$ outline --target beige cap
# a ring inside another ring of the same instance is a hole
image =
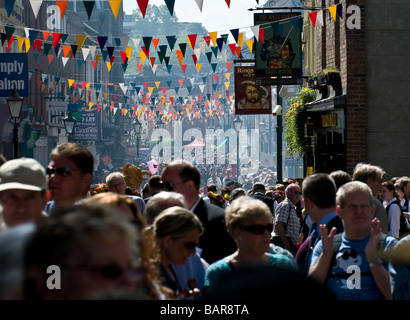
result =
[[[37,191],[46,190],[46,176],[44,167],[36,160],[31,158],[22,158],[16,159],[6,161],[0,168],[0,191],[11,189],[19,189]]]

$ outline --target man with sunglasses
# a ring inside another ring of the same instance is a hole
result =
[[[225,221],[225,211],[221,208],[205,202],[199,193],[201,177],[199,170],[190,162],[185,160],[175,160],[166,165],[161,174],[162,183],[164,191],[173,191],[183,195],[187,204],[187,208],[194,213],[195,213],[202,223],[204,230],[203,234],[200,236],[198,246],[202,250],[201,257],[209,264],[218,260],[232,253],[236,250],[236,245],[226,228]]]
[[[76,202],[87,197],[93,179],[94,163],[94,156],[86,147],[78,143],[68,142],[54,148],[50,154],[50,161],[46,170],[47,178],[47,186],[51,199],[47,204],[45,210],[50,215],[58,215],[62,213]]]
[[[320,225],[321,239],[315,247],[313,253],[308,275],[320,282],[326,284],[339,300],[367,300],[392,299],[391,279],[403,277],[402,269],[397,268],[387,261],[383,262],[380,258],[380,251],[388,250],[394,246],[397,240],[382,233],[380,222],[374,215],[375,207],[372,202],[372,191],[367,184],[357,181],[352,181],[341,186],[336,195],[336,210],[344,225],[344,232],[336,235],[336,227],[332,228],[329,234],[326,225]]]

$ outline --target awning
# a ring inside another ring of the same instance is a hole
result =
[[[205,147],[205,139],[203,138],[195,138],[192,142],[184,146],[182,146],[182,149],[196,148],[201,147]]]

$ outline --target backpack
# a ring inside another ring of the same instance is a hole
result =
[[[332,272],[333,266],[335,265],[336,261],[336,256],[339,251],[340,245],[341,247],[342,237],[344,233],[343,232],[335,235],[333,239],[333,255],[331,264],[329,269],[327,278],[332,277],[343,278],[347,278],[351,275],[350,274],[340,275],[333,275]],[[384,249],[385,241],[387,237],[387,235],[381,232],[378,243],[378,247],[381,251],[382,250]],[[361,274],[363,276],[373,276],[370,272],[366,272]]]
[[[395,200],[386,207],[386,212],[388,216],[389,214],[390,207],[393,203],[397,204],[400,209],[400,224],[399,237],[401,238],[405,235],[409,233],[409,228],[406,222],[406,220],[403,214],[403,209],[401,206],[399,201],[397,200]]]

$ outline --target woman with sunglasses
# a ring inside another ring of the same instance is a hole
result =
[[[171,207],[164,210],[160,215],[155,218],[153,225],[153,232],[159,255],[158,265],[163,286],[167,287],[173,292],[172,299],[181,299],[192,296],[196,296],[199,294],[194,284],[191,292],[182,291],[178,281],[177,276],[172,264],[179,266],[184,265],[188,258],[196,252],[196,245],[203,230],[202,224],[195,214],[184,208],[178,207]]]
[[[229,232],[234,239],[237,245],[237,251],[230,255],[210,265],[205,276],[205,284],[207,294],[220,284],[223,278],[235,270],[261,265],[270,265],[289,269],[296,270],[295,265],[289,257],[283,254],[269,252],[271,235],[273,228],[273,221],[272,214],[269,208],[263,201],[246,196],[242,196],[232,202],[230,206],[226,209],[226,224]]]

